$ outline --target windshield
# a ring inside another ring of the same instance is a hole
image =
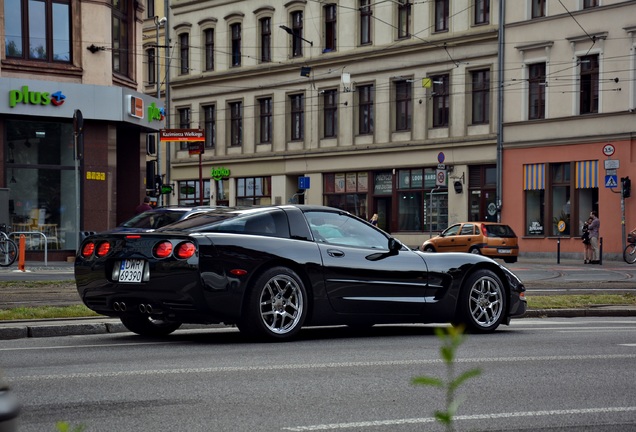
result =
[[[123,223],[120,227],[131,228],[144,228],[148,229],[153,228],[159,228],[177,221],[183,216],[184,212],[151,210],[142,213]]]

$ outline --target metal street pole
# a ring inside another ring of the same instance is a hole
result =
[[[160,58],[160,47],[159,32],[161,25],[165,23],[166,19],[165,17],[160,19],[157,15],[154,18],[156,26],[156,46],[155,53],[156,73],[157,95],[157,99],[160,100],[161,99]],[[157,150],[156,148],[157,156],[156,160],[157,162],[157,171],[156,175],[161,177],[161,148],[159,137],[157,133]],[[159,194],[157,201],[157,206],[161,205],[162,194]]]

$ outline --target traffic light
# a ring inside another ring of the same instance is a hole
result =
[[[627,198],[631,196],[631,181],[628,175],[627,177],[621,178],[622,188],[622,194],[623,198]]]

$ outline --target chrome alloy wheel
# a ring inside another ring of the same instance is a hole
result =
[[[469,299],[469,308],[472,319],[476,325],[485,328],[489,327],[498,321],[503,313],[504,301],[504,290],[499,281],[489,276],[482,276],[475,281],[470,290]]]
[[[284,274],[278,274],[271,278],[264,286],[260,295],[260,315],[263,323],[272,333],[281,334],[285,334],[295,329],[299,324],[303,315],[304,303],[304,292],[294,278]]]

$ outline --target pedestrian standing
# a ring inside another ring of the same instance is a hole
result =
[[[589,225],[590,239],[591,244],[592,248],[592,257],[591,264],[600,264],[599,256],[599,239],[600,221],[597,211],[592,210],[590,214],[592,221]]]
[[[135,212],[137,214],[139,214],[145,211],[152,210],[154,209],[149,205],[150,201],[150,197],[149,196],[145,196],[143,201],[141,204],[136,207]]]
[[[593,258],[593,251],[591,243],[589,226],[593,220],[590,216],[584,224],[582,230],[582,241],[584,245],[584,264],[590,264]]]

